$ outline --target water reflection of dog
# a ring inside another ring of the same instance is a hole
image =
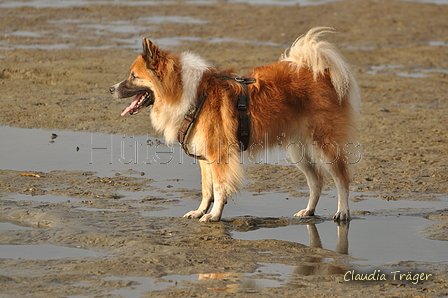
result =
[[[307,256],[303,258],[303,264],[296,267],[291,273],[289,279],[290,283],[295,284],[295,286],[300,287],[300,280],[301,276],[321,275],[331,275],[344,274],[347,269],[330,262],[326,262],[326,257],[316,256]],[[255,279],[246,278],[240,273],[228,272],[230,273],[199,274],[198,280],[211,279],[215,279],[222,280],[226,279],[232,281],[232,283],[219,287],[209,287],[206,289],[217,291],[237,293],[238,292],[256,292],[261,291],[264,287],[262,282],[259,282]],[[349,222],[337,223],[337,240],[335,252],[341,254],[348,254],[348,250],[349,244],[348,240]],[[322,242],[317,228],[315,223],[306,223],[309,237],[309,247],[316,248],[322,248]]]
[[[341,274],[345,273],[345,269],[331,263],[325,261],[325,257],[308,256],[303,258],[305,264],[298,266],[293,270],[292,274],[297,275],[307,276],[312,275],[326,275]],[[341,223],[337,223],[337,241],[336,245],[335,252],[341,254],[348,254],[348,247],[349,245],[348,240],[349,222],[343,222]],[[309,236],[309,246],[311,247],[322,248],[322,242],[319,233],[317,229],[316,224],[312,223],[307,224],[307,228]]]
[[[265,288],[264,281],[259,280],[246,277],[244,277],[242,273],[236,273],[231,272],[231,273],[206,274],[199,274],[198,280],[214,279],[223,280],[229,280],[233,283],[222,285],[224,286],[207,287],[208,290],[211,290],[221,292],[239,293],[243,292],[248,293],[254,293],[259,292]]]

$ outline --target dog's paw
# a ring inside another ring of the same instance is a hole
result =
[[[205,214],[201,211],[197,210],[193,210],[187,213],[182,217],[186,218],[200,218]]]
[[[295,214],[294,213],[294,217],[301,217],[312,216],[314,215],[314,211],[312,210],[304,209],[300,211]]]
[[[344,221],[349,221],[350,219],[350,214],[348,210],[344,211],[337,211],[335,215],[334,214],[333,219],[335,222]]]
[[[220,217],[212,214],[206,214],[202,216],[199,221],[202,222],[216,222],[220,220]]]

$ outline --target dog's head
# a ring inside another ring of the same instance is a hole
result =
[[[126,98],[135,96],[135,98],[129,106],[122,112],[121,117],[129,113],[132,115],[136,114],[143,108],[153,105],[159,98],[164,96],[163,85],[163,78],[168,58],[169,53],[162,50],[155,45],[147,38],[143,38],[143,53],[135,60],[131,66],[129,75],[127,79],[110,87],[109,90],[112,95],[117,98]]]

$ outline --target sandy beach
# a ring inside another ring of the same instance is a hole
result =
[[[0,133],[3,155],[0,160],[0,297],[362,297],[446,297],[448,293],[448,251],[443,247],[448,239],[448,159],[447,155],[448,91],[448,2],[388,1],[220,1],[32,1],[1,1],[0,6]],[[333,26],[339,33],[325,37],[338,47],[352,69],[362,93],[360,137],[362,152],[351,186],[351,208],[354,219],[348,224],[336,225],[331,219],[336,203],[333,184],[329,184],[321,201],[322,207],[315,218],[292,218],[293,214],[306,205],[308,191],[304,176],[291,165],[260,162],[247,168],[248,181],[239,197],[228,203],[221,222],[204,224],[177,215],[200,202],[199,168],[189,157],[171,163],[147,158],[163,149],[180,158],[179,148],[163,148],[163,139],[155,134],[145,110],[134,116],[119,117],[129,102],[111,98],[108,88],[126,77],[131,63],[141,51],[141,37],[148,37],[160,46],[177,52],[190,51],[197,53],[219,68],[232,68],[243,76],[251,68],[275,61],[296,38],[314,26]]]

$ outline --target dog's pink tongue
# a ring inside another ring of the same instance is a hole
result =
[[[134,109],[135,105],[136,106],[142,95],[140,94],[138,95],[137,95],[135,99],[133,101],[121,114],[121,116],[123,116],[130,112],[130,111]]]

